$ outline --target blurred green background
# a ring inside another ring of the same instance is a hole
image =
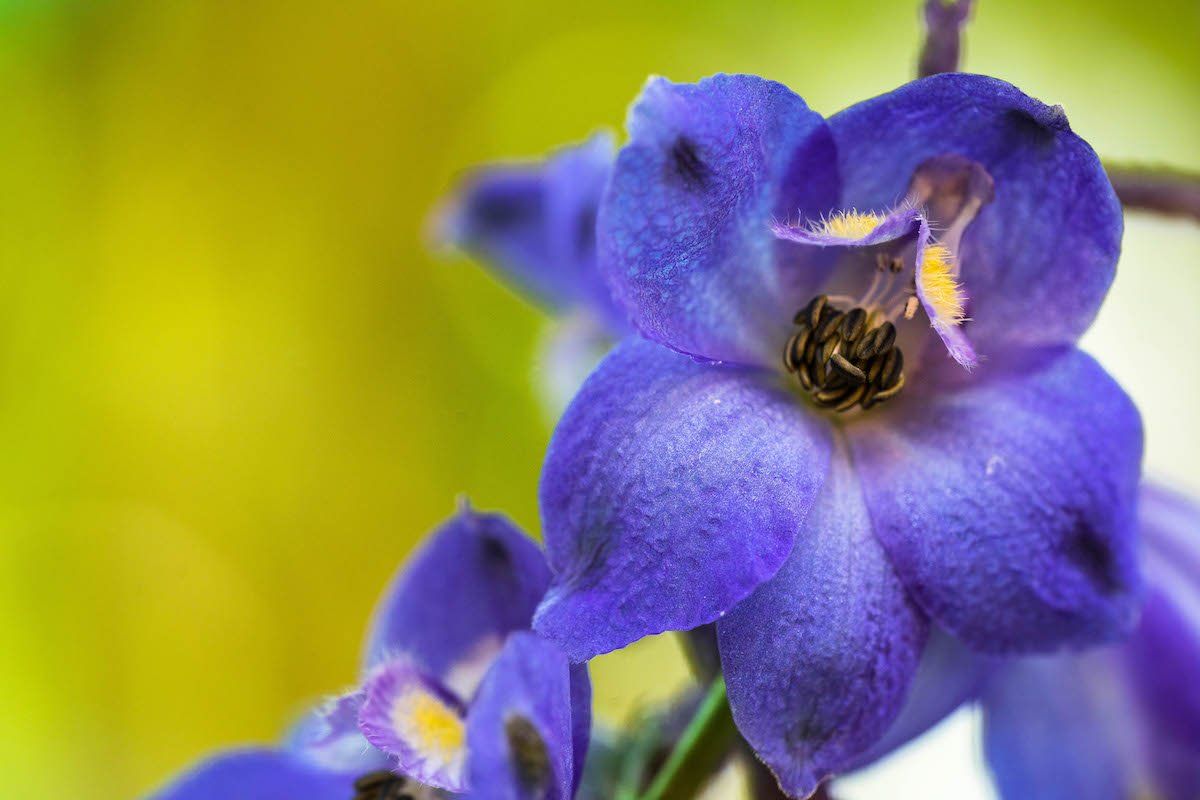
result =
[[[429,209],[460,169],[505,155],[531,155],[621,121],[625,107],[649,72],[690,80],[715,71],[751,71],[786,81],[824,113],[889,88],[909,78],[918,39],[917,3],[714,2],[569,4],[546,2],[243,2],[10,0],[0,5],[0,270],[0,753],[5,797],[136,797],[216,745],[272,740],[306,702],[354,681],[363,628],[378,593],[404,556],[465,490],[479,507],[503,509],[536,533],[535,486],[551,424],[536,398],[530,362],[546,318],[472,266],[427,256],[421,229]],[[982,0],[967,42],[967,67],[1002,77],[1067,110],[1075,127],[1105,155],[1200,168],[1200,4],[1184,1]],[[1196,341],[1200,341],[1200,241],[1188,223],[1132,220],[1118,286],[1088,344],[1130,388],[1147,415],[1150,466],[1187,488],[1199,489]],[[661,639],[596,665],[599,711],[616,719],[638,700],[668,693],[684,676],[674,644]]]

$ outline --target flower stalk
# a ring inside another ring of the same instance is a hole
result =
[[[973,4],[972,0],[927,0],[924,5],[924,14],[926,33],[918,63],[918,77],[926,77],[939,73],[954,72],[959,69],[962,30],[969,18]]]
[[[1153,212],[1166,215],[1187,217],[1200,222],[1200,175],[1169,167],[1108,163],[1105,168],[1123,206],[1127,209]]]
[[[703,781],[715,771],[712,767],[722,762],[728,757],[737,735],[727,700],[725,679],[721,675],[714,680],[699,707],[662,768],[640,800],[684,800],[695,797]]]

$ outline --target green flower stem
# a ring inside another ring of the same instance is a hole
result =
[[[641,796],[641,800],[688,800],[694,798],[703,782],[717,771],[717,767],[727,759],[735,744],[737,735],[727,700],[725,681],[719,675],[712,683],[701,704],[663,766],[645,793]]]
[[[637,727],[628,751],[623,758],[615,792],[614,800],[637,800],[647,771],[655,752],[659,745],[662,734],[661,727],[657,722],[649,721]]]

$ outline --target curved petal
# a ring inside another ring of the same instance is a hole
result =
[[[1200,574],[1192,572],[1184,595],[1163,587],[1153,587],[1146,602],[1140,627],[1123,649],[1124,665],[1130,676],[1133,691],[1144,719],[1145,759],[1144,771],[1152,777],[1154,795],[1173,800],[1189,800],[1200,796],[1200,693],[1196,679],[1200,671]],[[1192,536],[1200,539],[1200,528],[1192,528]]]
[[[799,223],[773,223],[771,227],[772,233],[779,238],[799,244],[817,247],[844,248],[864,248],[892,242],[914,236],[921,228],[923,219],[919,210],[904,205],[882,214],[863,216],[864,220],[854,220],[853,227],[847,223],[848,230],[843,230],[836,224],[839,219],[853,219],[855,212],[835,216],[823,226],[803,220]]]
[[[807,797],[822,780],[844,769],[884,734],[900,709],[917,668],[929,625],[908,596],[871,531],[871,523],[857,478],[846,456],[835,453],[823,490],[798,535],[794,549],[779,572],[716,624],[732,714],[740,731],[790,796]]]
[[[1149,765],[1157,793],[1168,799],[1200,797],[1200,690],[1195,677],[1200,674],[1200,504],[1159,486],[1143,485],[1139,510],[1148,594],[1139,628],[1122,649],[1137,699],[1147,720]]]
[[[615,156],[614,137],[605,131],[576,146],[561,148],[542,163],[498,165],[479,169],[467,177],[435,221],[437,237],[480,259],[519,289],[548,308],[558,310],[584,305],[618,332],[628,329],[596,267],[596,215]]]
[[[582,762],[575,762],[575,724],[572,709],[575,692],[572,671],[565,655],[553,645],[529,633],[516,633],[511,637],[481,685],[476,702],[471,707],[467,723],[468,761],[472,799],[479,800],[570,800],[577,784],[576,770],[582,771]]]
[[[1126,395],[1091,358],[1074,349],[1034,352],[1007,364],[990,363],[985,374],[954,389],[916,388],[892,408],[868,415],[848,429],[878,536],[911,592],[936,621],[971,647],[987,652],[1028,652],[1107,640],[1127,631],[1133,622],[1139,580],[1134,549],[1134,511],[1142,445],[1141,418]]]
[[[547,551],[555,578],[535,618],[534,629],[561,645],[574,662],[584,660],[657,632],[688,629],[716,619],[773,574],[785,559],[823,479],[828,459],[828,428],[762,371],[700,363],[650,342],[629,339],[602,363],[567,411],[552,440],[542,475],[541,502]]]
[[[890,207],[902,198],[917,167],[931,157],[956,154],[980,163],[994,180],[995,197],[968,226],[959,247],[962,281],[971,298],[966,333],[981,352],[995,357],[1004,347],[1071,343],[1089,326],[1115,274],[1123,224],[1120,205],[1092,147],[1071,131],[1062,107],[1045,105],[1006,83],[983,76],[957,73],[932,76],[846,109],[830,119],[844,185],[843,202],[848,207],[875,209]]]
[[[344,695],[331,699],[305,716],[289,733],[285,745],[287,749],[317,765],[327,769],[361,774],[388,767],[388,757],[369,743],[358,728],[358,715],[366,694],[360,690],[355,690]]]
[[[915,676],[900,713],[879,741],[853,762],[852,768],[857,769],[884,757],[920,736],[954,712],[963,704],[977,698],[988,676],[994,671],[999,660],[975,653],[935,626],[931,631]]]
[[[570,693],[572,720],[572,741],[573,791],[578,791],[584,772],[591,737],[592,719],[592,690],[587,663],[570,665]]]
[[[915,293],[931,322],[931,326],[952,358],[961,366],[970,371],[978,365],[978,357],[972,344],[961,327],[964,322],[955,317],[948,317],[943,313],[939,313],[939,302],[929,292],[929,281],[926,277],[931,264],[940,264],[945,263],[939,258],[927,258],[927,253],[933,252],[930,227],[928,221],[922,220],[920,226],[915,257],[916,270],[915,279]]]
[[[401,657],[382,663],[371,673],[364,687],[364,700],[358,712],[359,729],[371,744],[394,759],[396,771],[424,784],[455,792],[466,789],[465,709],[460,698],[415,667],[408,659]]]
[[[501,515],[478,513],[466,507],[436,531],[393,581],[376,612],[367,649],[368,667],[402,653],[465,699],[470,697],[481,676],[511,631],[528,628],[534,610],[549,582],[549,570],[537,545]]]
[[[1165,800],[1190,800],[1200,795],[1200,695],[1195,678],[1200,672],[1200,508],[1185,498],[1156,486],[1143,486],[1139,514],[1149,593],[1138,629],[1124,644],[1086,653],[1015,661],[998,670],[984,695],[985,753],[1002,798],[1091,798],[1161,797]]]
[[[787,267],[788,244],[776,240],[768,227],[773,219],[820,216],[836,205],[838,194],[835,150],[823,119],[785,86],[750,75],[717,75],[694,84],[676,84],[659,77],[650,80],[628,116],[629,143],[620,151],[599,215],[600,268],[635,325],[645,336],[682,352],[712,360],[754,364],[773,363],[785,343],[792,314],[809,300],[821,275]]]
[[[150,800],[285,800],[344,800],[354,795],[354,776],[325,770],[286,752],[267,749],[250,749],[218,755],[198,765],[167,787],[152,795]]]
[[[1147,788],[1131,781],[1142,745],[1137,733],[1125,723],[1133,718],[1128,695],[1123,689],[1118,662],[1109,649],[1078,656],[1028,658],[1006,665],[989,683],[984,699],[984,752],[1001,798],[1013,800],[1035,797],[1041,800],[1127,800]]]

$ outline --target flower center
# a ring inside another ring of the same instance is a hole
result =
[[[843,312],[832,307],[826,294],[814,297],[793,319],[798,330],[788,340],[783,356],[785,368],[796,377],[818,406],[844,412],[858,406],[867,409],[898,394],[905,384],[903,353],[895,346],[896,328],[892,321],[877,310],[869,311],[860,305]]]
[[[866,409],[895,396],[905,387],[905,360],[897,341],[897,326],[905,327],[900,341],[920,358],[927,351],[920,345],[930,327],[940,337],[949,355],[968,371],[977,364],[977,356],[962,329],[968,314],[968,297],[960,280],[959,249],[964,232],[993,195],[993,179],[981,165],[959,155],[947,154],[928,159],[916,167],[904,202],[888,213],[863,212],[853,209],[835,212],[800,229],[775,228],[781,237],[804,244],[841,248],[834,261],[835,275],[827,285],[834,293],[816,295],[794,318],[796,328],[783,349],[783,364],[818,406],[844,412],[859,407]],[[928,325],[904,326],[922,311]]]

